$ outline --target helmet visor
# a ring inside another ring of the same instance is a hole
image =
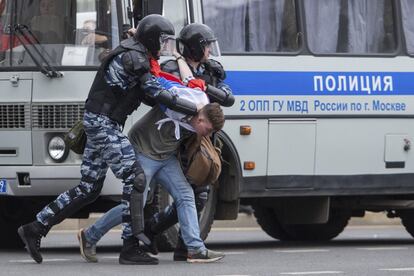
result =
[[[218,42],[216,39],[215,41],[211,41],[207,46],[209,49],[209,54],[216,57],[221,56],[221,53]]]
[[[175,50],[176,43],[175,38],[175,37],[171,35],[161,34],[160,39],[160,55],[163,56],[171,56]]]

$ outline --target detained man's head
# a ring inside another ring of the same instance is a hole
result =
[[[210,103],[205,106],[200,110],[196,116],[194,116],[190,122],[193,127],[198,135],[205,136],[210,136],[212,133],[222,129],[224,125],[225,120],[223,111],[218,103]]]

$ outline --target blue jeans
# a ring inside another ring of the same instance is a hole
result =
[[[193,190],[183,174],[180,164],[174,155],[165,160],[154,160],[139,153],[136,156],[144,171],[147,181],[146,185],[145,198],[149,185],[154,177],[169,193],[173,198],[176,205],[181,232],[184,243],[188,249],[189,253],[193,253],[205,249],[204,243],[200,237],[200,233],[196,208],[195,203]],[[118,205],[110,210],[91,226],[85,230],[86,240],[92,244],[96,244],[103,235],[111,229],[122,222],[122,206]]]

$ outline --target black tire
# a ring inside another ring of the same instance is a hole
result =
[[[204,209],[201,214],[199,221],[201,238],[204,240],[206,239],[211,229],[214,219],[215,210],[217,201],[217,191],[213,188],[210,189],[208,200]],[[145,216],[149,217],[158,212],[165,209],[169,205],[173,202],[167,191],[165,191],[162,187],[158,186],[154,192],[154,197],[151,204],[149,206],[147,205],[145,212]],[[161,234],[157,236],[157,244],[159,251],[164,252],[168,252],[173,251],[177,243],[178,233],[178,223],[165,231]]]
[[[28,199],[24,199],[12,197],[2,197],[0,200],[0,248],[22,248],[24,245],[17,233],[17,228],[22,225],[30,222],[35,220],[35,215],[40,209],[39,203],[33,200]]]
[[[206,240],[213,224],[215,215],[217,202],[218,198],[218,191],[214,187],[210,187],[210,189],[207,202],[203,210],[202,211],[199,219],[200,231],[201,239]]]
[[[332,213],[327,223],[323,224],[297,224],[283,225],[284,230],[286,231],[291,238],[291,240],[300,241],[327,241],[332,239],[339,235],[344,229],[347,225],[351,215],[345,214],[340,214]]]
[[[253,204],[254,214],[258,223],[261,227],[263,231],[273,238],[283,241],[288,241],[292,239],[287,232],[283,228],[282,224],[278,220],[273,208],[263,206],[257,203]]]
[[[401,221],[407,232],[413,237],[414,237],[414,210],[403,210],[399,212],[399,215],[401,219]]]

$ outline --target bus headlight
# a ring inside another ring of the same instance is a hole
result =
[[[50,157],[56,162],[61,162],[65,160],[68,154],[68,149],[62,137],[58,136],[54,136],[49,140],[48,147],[48,152]]]

